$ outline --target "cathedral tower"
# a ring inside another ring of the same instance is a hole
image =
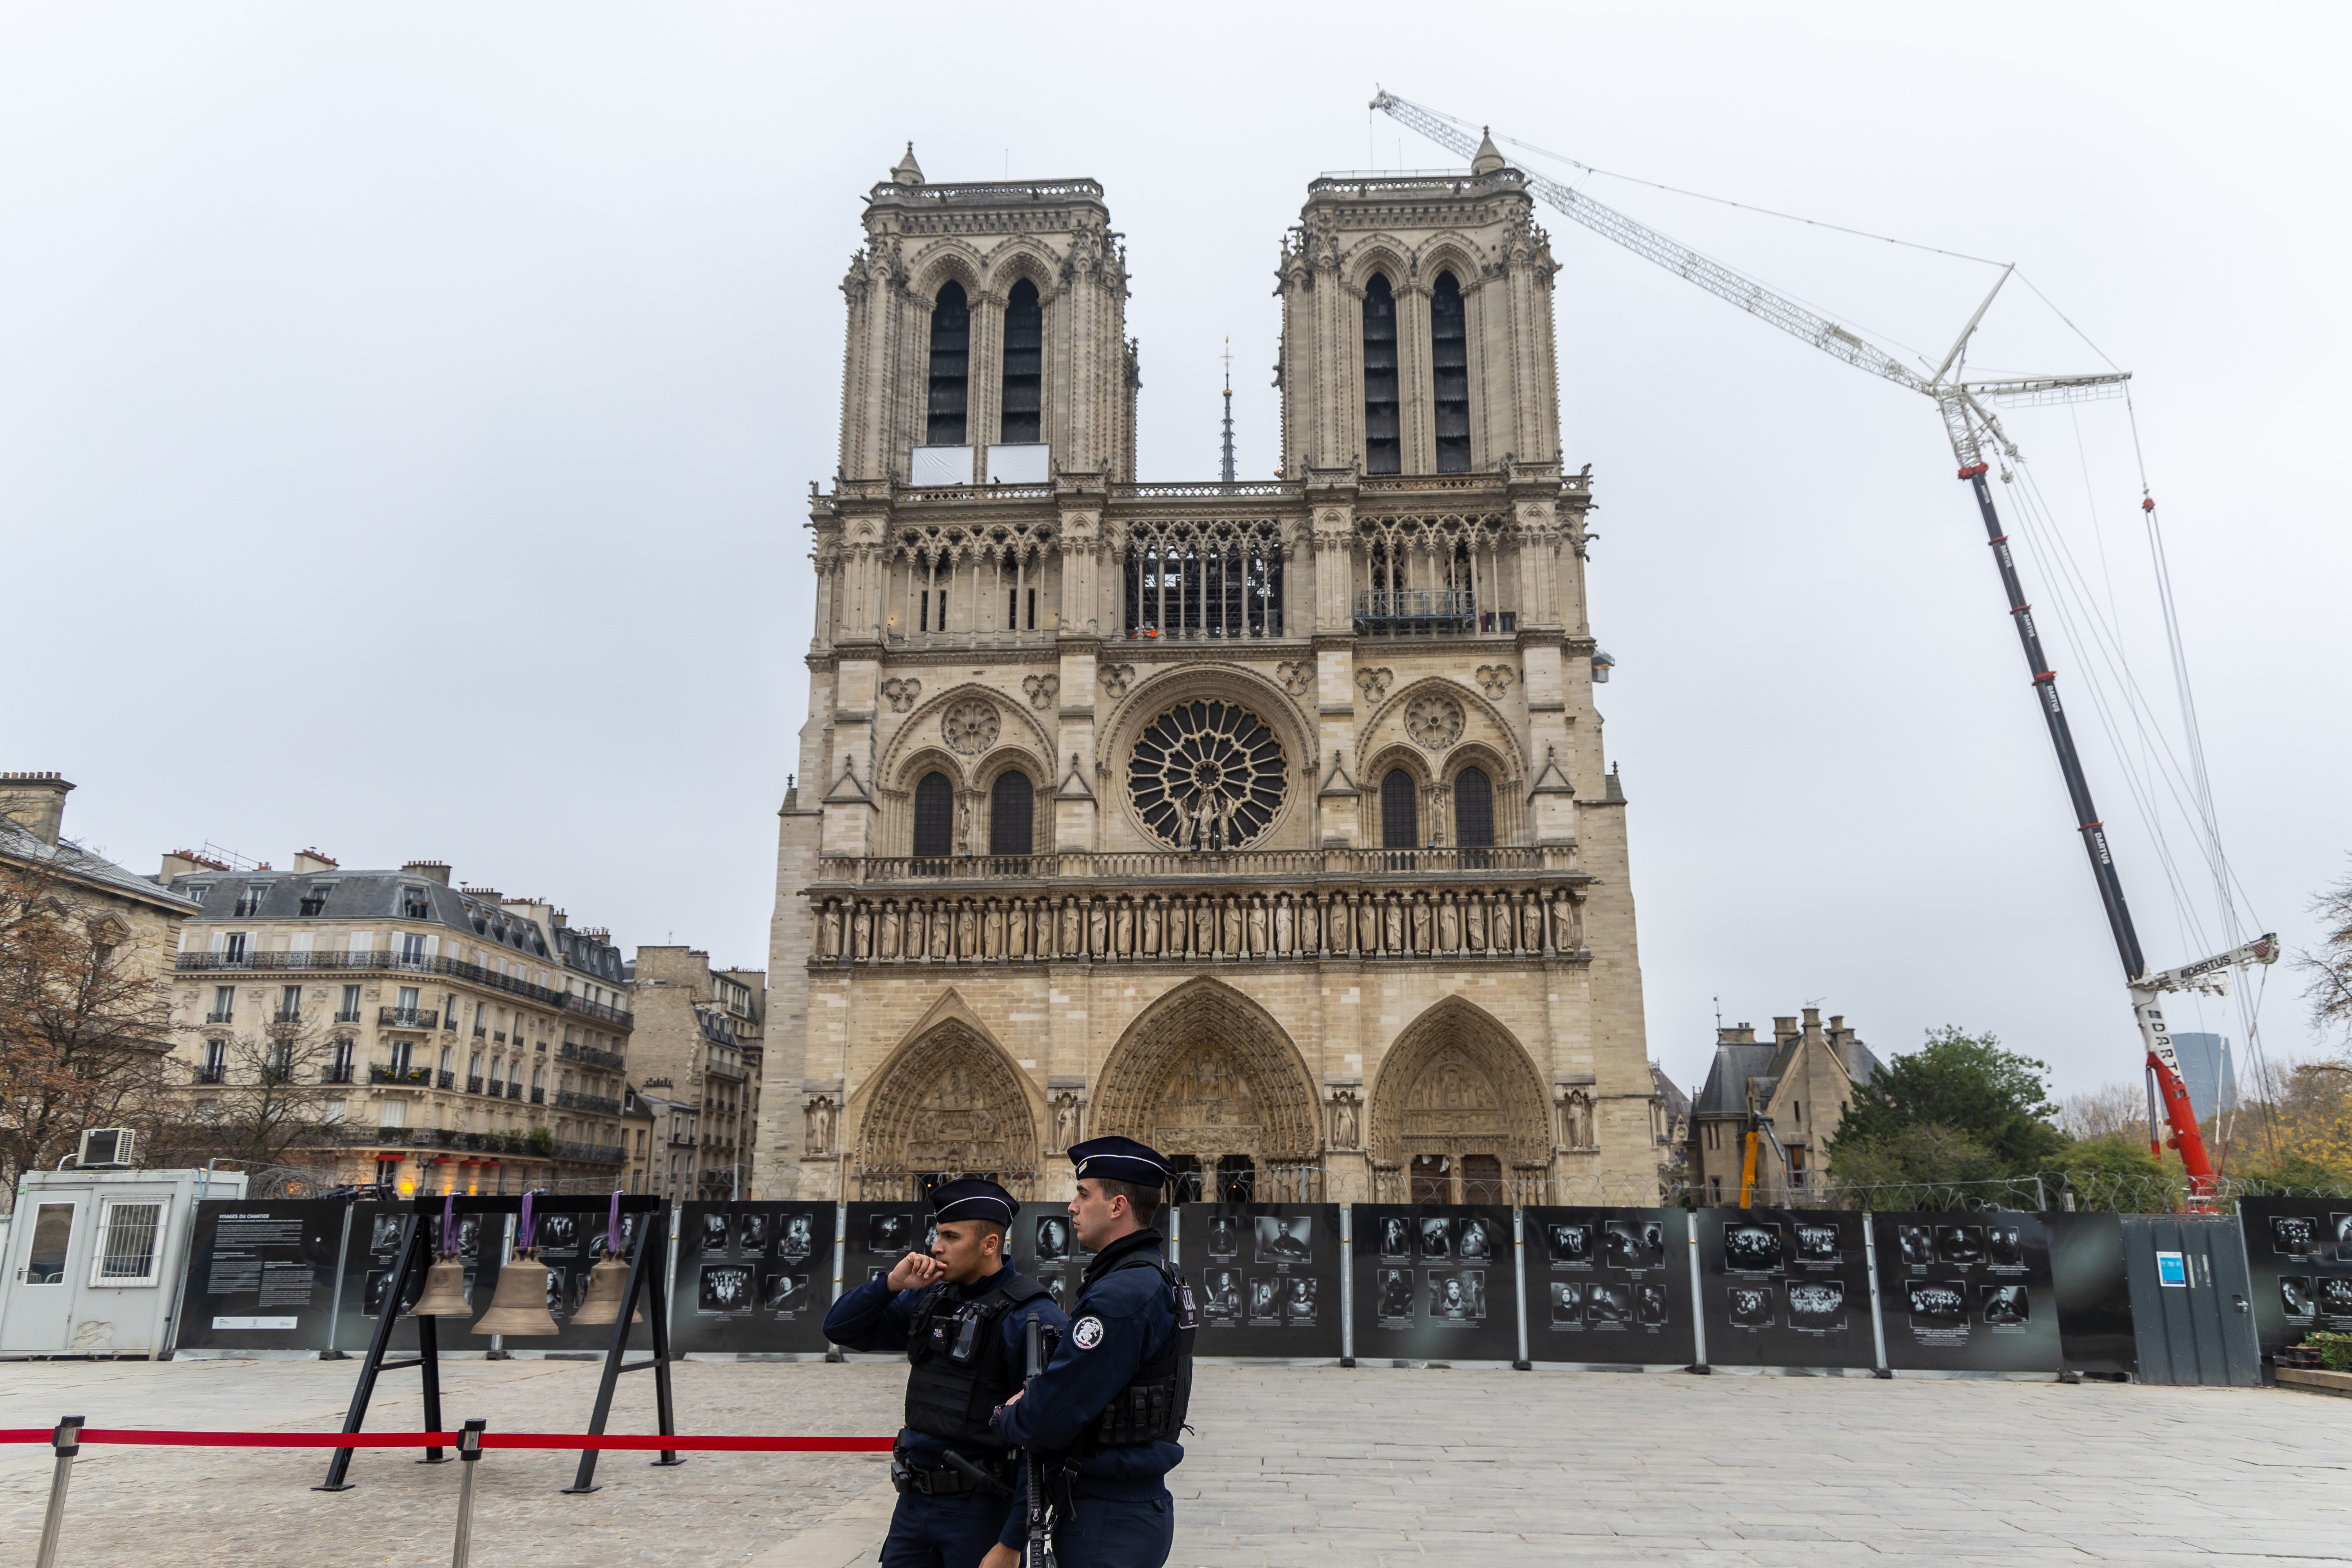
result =
[[[799,783],[782,816],[761,1169],[764,1195],[908,1197],[940,1173],[984,1171],[1040,1199],[1067,1189],[1060,1151],[1081,1136],[1127,1132],[1171,1154],[1213,1196],[1519,1202],[1651,1202],[1658,1171],[1622,793],[1603,757],[1583,580],[1590,479],[1560,466],[1548,248],[1519,174],[1486,148],[1465,174],[1318,179],[1280,257],[1284,468],[1276,481],[1134,482],[1135,350],[1122,336],[1126,270],[1093,181],[927,184],[909,156],[867,199],[866,244],[851,270],[840,474],[812,503],[818,616]]]

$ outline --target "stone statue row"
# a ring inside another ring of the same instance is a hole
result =
[[[817,953],[823,960],[851,963],[1179,960],[1526,954],[1575,957],[1584,946],[1580,900],[1568,889],[1428,891],[1094,895],[824,900],[818,908]]]

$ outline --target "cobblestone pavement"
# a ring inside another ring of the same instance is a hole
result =
[[[2034,1384],[1208,1365],[1200,1369],[1191,1458],[1171,1479],[1180,1504],[1175,1565],[1654,1563],[1755,1564],[2116,1563],[2216,1568],[2352,1561],[2352,1402],[2292,1392]],[[751,1563],[755,1568],[839,1568],[870,1562],[891,1501],[882,1456],[696,1455],[680,1469],[652,1469],[635,1453],[606,1456],[594,1496],[563,1498],[571,1456],[500,1450],[481,1461],[474,1562],[490,1568],[535,1563]],[[317,1568],[446,1561],[459,1467],[420,1467],[395,1450],[362,1450],[348,1493],[313,1493],[324,1452],[91,1447],[76,1466],[63,1560],[81,1567],[233,1563],[243,1568]],[[70,1413],[104,1426],[331,1431],[347,1400],[355,1363],[209,1362],[0,1364],[0,1426],[44,1425]],[[682,1427],[692,1432],[882,1434],[894,1426],[903,1377],[891,1364],[694,1363],[677,1369]],[[593,1394],[594,1367],[579,1363],[455,1362],[444,1370],[447,1417],[487,1416],[495,1430],[577,1430]],[[8,1561],[29,1561],[52,1462],[45,1447],[0,1449],[0,1528]],[[418,1419],[412,1373],[389,1373],[370,1426],[398,1430]],[[626,1378],[614,1430],[651,1431],[649,1379]]]

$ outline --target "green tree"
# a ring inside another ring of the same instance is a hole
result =
[[[1844,1182],[1861,1180],[1853,1173],[1875,1161],[1882,1163],[1899,1148],[1910,1151],[1902,1162],[1907,1168],[1934,1158],[1940,1141],[1951,1168],[1891,1178],[1901,1180],[1969,1180],[2028,1173],[2042,1167],[2068,1141],[2053,1121],[2057,1108],[2047,1100],[2043,1079],[2047,1065],[2000,1047],[1996,1036],[1970,1036],[1955,1026],[1930,1031],[1921,1050],[1891,1058],[1869,1083],[1859,1088],[1830,1149],[1832,1168]],[[1937,1140],[1903,1136],[1926,1127],[1940,1130]],[[1980,1171],[1988,1160],[1994,1168],[1980,1175],[1958,1175],[1958,1170]]]

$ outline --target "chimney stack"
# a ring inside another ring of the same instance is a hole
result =
[[[339,862],[311,847],[297,853],[293,859],[292,869],[297,874],[329,871],[339,869]]]
[[[1796,1017],[1788,1016],[1776,1016],[1774,1019],[1774,1030],[1776,1042],[1784,1043],[1797,1037],[1800,1033]]]
[[[11,818],[51,847],[58,842],[66,795],[76,786],[57,773],[0,773],[0,815]]]
[[[450,868],[447,863],[425,860],[415,860],[403,864],[403,873],[423,879],[431,880],[446,888],[450,885]]]

